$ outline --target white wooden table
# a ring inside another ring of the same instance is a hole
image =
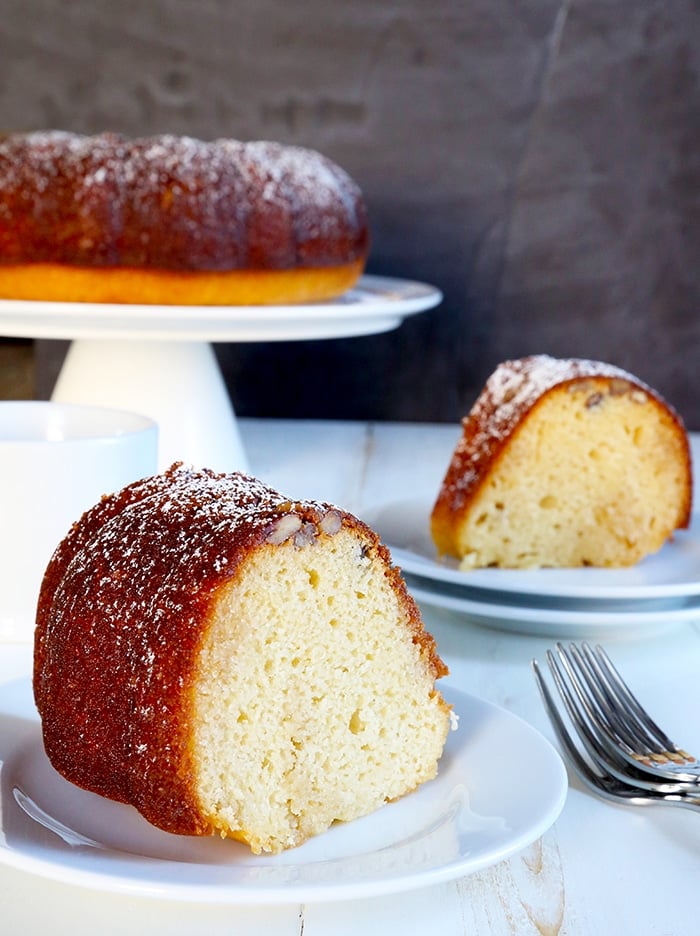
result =
[[[269,906],[194,905],[184,902],[126,896],[62,884],[0,864],[0,932],[8,935],[49,931],[76,934],[248,934],[274,936],[348,936],[371,934],[414,934],[520,936],[695,933],[700,925],[700,816],[676,809],[633,809],[611,806],[590,796],[573,777],[565,807],[555,825],[538,841],[510,859],[454,882],[396,895],[339,903]],[[289,495],[333,501],[360,515],[377,505],[422,490],[436,490],[459,431],[455,426],[263,421],[241,419],[241,429],[253,472]],[[423,606],[425,620],[451,670],[448,682],[517,714],[554,741],[529,668],[532,657],[541,658],[554,640],[477,626],[463,616]],[[700,700],[696,690],[700,665],[700,629],[697,623],[686,623],[656,633],[605,642],[615,661],[672,736],[691,750],[700,751]],[[0,646],[0,682],[30,673],[30,646]]]

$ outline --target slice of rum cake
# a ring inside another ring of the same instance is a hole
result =
[[[447,671],[388,552],[371,529],[349,513],[322,502],[292,501],[248,475],[216,473],[177,466],[103,499],[75,524],[49,563],[38,602],[33,687],[48,757],[64,778],[91,791],[133,805],[154,825],[174,833],[231,837],[247,843],[256,854],[294,847],[338,822],[362,817],[435,777],[452,715],[434,682]]]
[[[450,462],[431,515],[431,532],[439,554],[456,556],[464,569],[487,567],[626,567],[659,550],[675,530],[689,526],[692,496],[692,476],[689,441],[681,418],[659,394],[625,370],[601,362],[538,355],[499,364],[463,422],[463,431]]]

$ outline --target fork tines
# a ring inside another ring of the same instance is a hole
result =
[[[580,656],[590,667],[589,671],[594,678],[599,680],[599,685],[612,706],[616,707],[620,714],[629,716],[631,725],[639,729],[639,737],[642,744],[646,742],[648,746],[647,754],[638,752],[633,755],[643,763],[648,759],[652,763],[665,763],[669,761],[679,764],[696,763],[696,759],[674,743],[650,716],[632,693],[603,648],[598,645],[592,648],[588,643],[582,643]]]
[[[627,686],[601,646],[592,647],[585,642],[579,646],[572,644],[567,648],[559,642],[554,651],[547,651],[547,661],[556,686],[571,721],[590,756],[604,760],[613,771],[628,778],[631,774],[640,780],[646,774],[682,782],[700,783],[700,766],[694,757],[674,743],[647,713]]]

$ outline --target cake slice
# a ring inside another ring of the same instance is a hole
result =
[[[51,560],[38,601],[33,687],[49,760],[68,781],[135,807],[154,825],[173,833],[233,837],[249,844],[254,853],[277,852],[300,844],[335,823],[362,817],[435,776],[452,716],[434,682],[447,671],[388,552],[370,528],[340,508],[314,501],[293,501],[247,475],[194,471],[179,465],[103,499],[76,523]]]
[[[487,382],[467,417],[431,514],[431,533],[439,553],[457,557],[464,569],[483,567],[626,567],[659,550],[675,530],[689,526],[692,496],[692,474],[688,436],[680,417],[658,393],[626,371],[603,362],[535,356],[501,363]]]

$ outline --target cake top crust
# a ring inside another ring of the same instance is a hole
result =
[[[178,270],[286,269],[347,264],[364,258],[369,250],[366,210],[360,189],[351,177],[330,159],[310,149],[267,141],[242,142],[229,139],[208,141],[166,134],[130,140],[112,132],[87,137],[63,131],[38,131],[0,137],[0,263],[56,262],[91,267],[120,266]]]
[[[457,508],[484,475],[505,443],[532,408],[537,404],[555,387],[580,381],[602,379],[618,383],[618,392],[626,392],[633,388],[663,405],[678,424],[682,425],[680,418],[673,408],[655,391],[643,381],[620,367],[600,361],[569,358],[560,359],[542,354],[501,362],[492,373],[469,413],[462,421],[462,435],[457,444],[450,467],[443,483],[441,499],[451,499],[452,507]]]

